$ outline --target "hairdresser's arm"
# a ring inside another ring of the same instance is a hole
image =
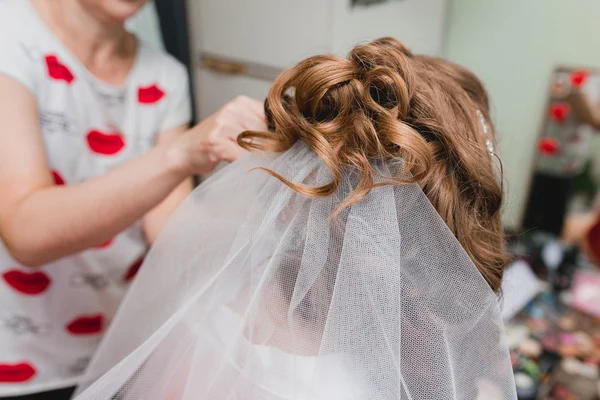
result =
[[[573,110],[577,116],[580,120],[594,128],[595,130],[600,131],[600,116],[593,106],[589,101],[586,95],[579,91],[575,91],[569,98],[569,102],[573,108]]]
[[[193,180],[191,177],[186,179],[175,188],[171,194],[156,207],[147,214],[144,219],[144,230],[147,241],[152,245],[162,229],[174,211],[185,199],[193,191]],[[161,133],[157,137],[157,145],[162,146],[166,145],[174,141],[187,131],[187,126],[182,126],[166,132]]]
[[[205,173],[213,169],[219,160],[233,160],[242,152],[233,140],[243,129],[263,129],[264,121],[260,116],[261,104],[249,99],[238,99],[199,125],[189,130],[174,140],[156,147],[136,159],[94,179],[70,186],[55,186],[51,177],[39,126],[38,109],[34,96],[17,82],[0,74],[0,119],[3,123],[0,132],[0,236],[10,252],[17,261],[27,266],[39,266],[85,249],[102,244],[133,223],[155,207],[189,176],[196,173]]]

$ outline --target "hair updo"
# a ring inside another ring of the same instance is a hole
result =
[[[333,175],[332,182],[320,187],[309,187],[289,181],[273,172],[269,172],[297,192],[310,197],[323,197],[333,194],[341,183],[343,166],[353,166],[360,174],[360,182],[339,209],[363,200],[374,186],[374,171],[370,160],[402,159],[405,170],[401,177],[387,177],[385,184],[417,183],[464,248],[492,289],[498,292],[507,258],[504,248],[504,234],[500,216],[503,197],[502,185],[486,144],[494,140],[487,95],[481,82],[468,70],[442,59],[414,55],[400,42],[391,38],[383,38],[367,44],[356,46],[346,58],[330,55],[320,55],[308,58],[282,74],[272,86],[265,107],[270,132],[243,132],[237,142],[249,151],[285,152],[301,139],[326,163]],[[488,128],[483,130],[482,117]]]

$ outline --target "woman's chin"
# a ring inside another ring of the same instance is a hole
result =
[[[94,11],[94,14],[101,16],[106,21],[121,24],[128,20],[140,11],[149,0],[105,0],[101,1],[97,0],[80,0],[86,7]]]

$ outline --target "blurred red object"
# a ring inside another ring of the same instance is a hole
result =
[[[564,123],[568,117],[570,113],[570,108],[569,104],[565,103],[558,103],[550,106],[549,113],[550,118],[556,122],[560,124]]]
[[[560,144],[557,139],[553,138],[543,138],[539,141],[538,145],[540,153],[547,156],[553,156],[557,154],[560,148]]]
[[[579,70],[572,72],[570,78],[571,84],[574,88],[578,89],[585,84],[589,76],[589,71],[585,70]]]

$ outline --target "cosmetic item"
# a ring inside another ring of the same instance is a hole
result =
[[[558,341],[555,335],[547,335],[541,339],[541,343],[545,351],[556,353],[558,350]]]
[[[569,358],[578,356],[579,352],[577,347],[573,345],[561,345],[558,350],[560,355],[565,358]]]
[[[556,366],[557,366],[561,359],[560,355],[554,352],[544,351],[539,359],[539,367],[542,375],[546,375],[553,371]]]
[[[518,347],[518,351],[522,354],[528,357],[534,358],[538,358],[542,352],[542,346],[540,342],[536,340],[527,338],[520,343]]]
[[[562,368],[567,374],[572,375],[583,377],[591,380],[595,380],[599,378],[599,370],[597,365],[590,365],[582,362],[574,358],[566,358],[562,360],[561,365]]]
[[[577,400],[569,390],[569,389],[564,386],[558,386],[556,387],[555,387],[552,393],[552,399],[557,400]]]
[[[573,282],[572,293],[571,306],[581,311],[594,317],[600,317],[600,272],[592,271],[578,271]]]
[[[585,332],[580,331],[573,334],[576,341],[576,344],[580,352],[585,355],[591,355],[593,352],[595,347],[591,337]]]
[[[567,315],[560,318],[558,322],[558,325],[561,330],[564,331],[570,332],[574,330],[576,326],[576,322],[575,318],[572,317]]]
[[[577,340],[575,335],[571,333],[561,333],[560,335],[560,339],[561,345],[568,346],[574,346],[577,344]]]
[[[532,360],[527,360],[522,366],[522,370],[535,380],[537,381],[539,379],[541,371],[537,363]]]
[[[523,372],[517,372],[515,375],[515,381],[517,392],[517,396],[519,400],[534,400],[536,395],[537,389],[537,385],[534,379],[527,374]]]

